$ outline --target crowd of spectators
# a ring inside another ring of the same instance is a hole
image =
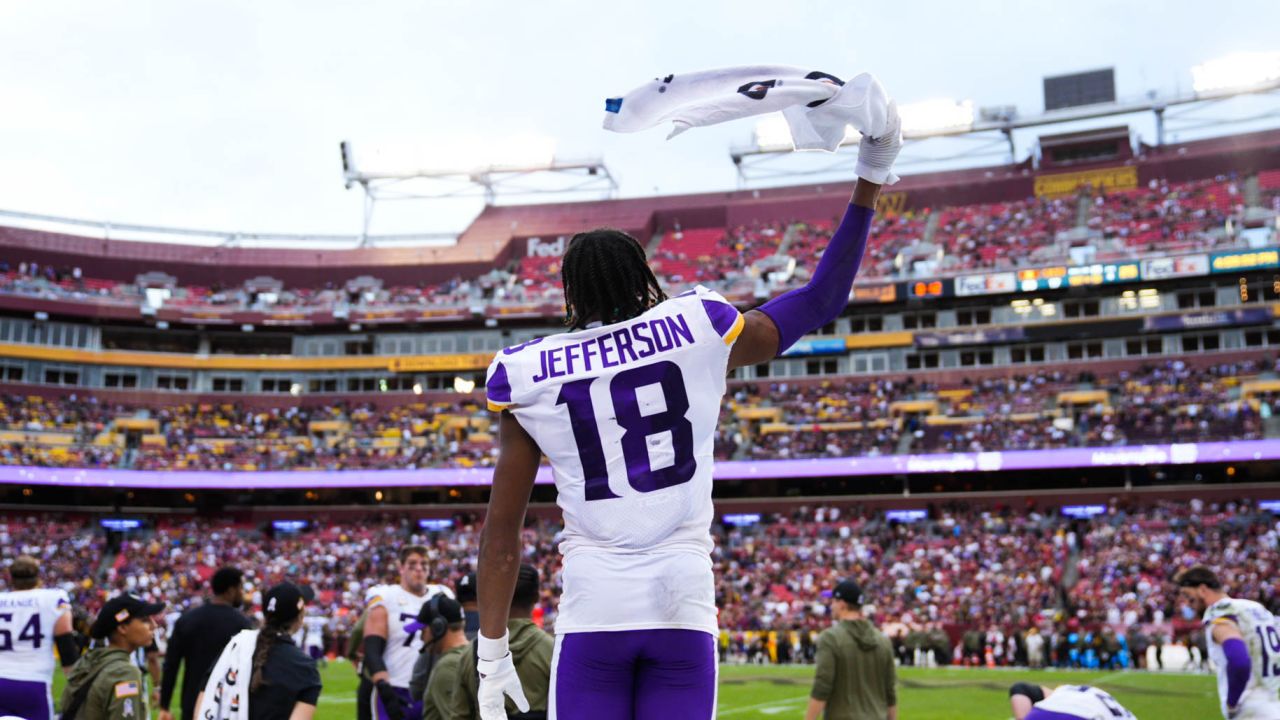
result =
[[[1105,376],[1048,368],[1009,377],[967,379],[950,388],[915,378],[839,378],[817,381],[744,381],[731,383],[723,402],[715,445],[717,458],[742,460],[867,456],[901,453],[966,452],[1261,439],[1266,419],[1280,412],[1280,394],[1262,393],[1248,397],[1241,392],[1244,379],[1280,372],[1280,361],[1243,361],[1198,368],[1175,358]],[[69,467],[124,467],[146,470],[322,470],[492,466],[496,458],[491,415],[475,395],[459,395],[453,400],[382,406],[348,400],[312,407],[286,402],[268,408],[247,408],[232,400],[152,406],[101,402],[92,394],[80,393],[61,398],[0,396],[0,464]],[[119,426],[142,420],[155,425],[132,432]]]
[[[801,507],[761,515],[757,522],[713,525],[716,592],[724,659],[751,662],[779,662],[811,660],[813,635],[827,625],[830,590],[841,578],[856,577],[866,593],[871,616],[891,639],[903,663],[1109,667],[1146,666],[1146,649],[1172,641],[1200,644],[1198,617],[1178,600],[1169,578],[1179,568],[1203,562],[1218,570],[1233,596],[1252,599],[1280,612],[1280,521],[1251,502],[1151,501],[1132,506],[1113,500],[1093,517],[1067,517],[1053,508],[980,507],[959,503],[929,506],[916,521],[889,520],[885,511],[859,507]],[[0,546],[41,560],[46,584],[69,589],[78,607],[93,613],[108,594],[124,590],[166,601],[177,612],[198,602],[214,569],[228,563],[244,569],[254,594],[284,578],[306,582],[318,591],[314,610],[329,620],[328,647],[339,651],[362,606],[363,592],[373,584],[394,581],[396,547],[412,541],[428,545],[431,581],[451,584],[475,569],[480,525],[473,516],[456,516],[450,529],[424,532],[408,515],[389,513],[357,519],[329,520],[317,512],[308,528],[293,533],[236,521],[162,516],[149,527],[109,540],[90,517],[0,516]],[[547,582],[536,615],[547,629],[553,629],[561,586],[558,522],[536,519],[524,530],[525,560],[538,566]]]

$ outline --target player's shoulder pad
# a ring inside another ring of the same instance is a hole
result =
[[[516,404],[514,400],[511,379],[525,358],[525,349],[540,344],[546,338],[540,337],[505,348],[497,353],[490,364],[486,376],[486,400],[489,410],[495,412],[513,408]]]
[[[365,593],[365,605],[367,609],[385,604],[389,596],[388,586],[384,585],[376,585],[369,588]]]
[[[426,597],[429,599],[437,595],[443,595],[451,599],[456,599],[456,597],[453,590],[446,585],[440,584],[433,584],[429,586],[429,590]]]
[[[742,331],[744,324],[743,314],[731,303],[718,293],[701,285],[697,285],[692,289],[678,296],[677,299],[690,298],[695,298],[715,331],[724,341],[726,345],[731,345]]]

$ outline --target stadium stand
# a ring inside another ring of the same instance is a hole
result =
[[[749,525],[716,524],[717,595],[726,659],[743,662],[811,661],[813,633],[826,625],[824,593],[836,578],[856,576],[873,602],[875,618],[891,637],[902,661],[996,665],[1027,665],[1025,635],[1033,626],[1049,640],[1044,664],[1066,667],[1127,667],[1137,663],[1131,646],[1148,647],[1158,638],[1196,644],[1199,624],[1177,600],[1169,578],[1177,568],[1211,560],[1240,596],[1280,610],[1280,521],[1251,501],[1147,500],[1113,501],[1091,518],[1072,518],[1045,508],[956,503],[930,507],[917,522],[887,521],[884,511],[858,506],[802,506],[765,514]],[[329,619],[329,648],[342,648],[368,586],[394,575],[394,548],[404,541],[426,541],[432,549],[430,578],[451,584],[475,567],[479,526],[471,516],[455,516],[448,531],[424,533],[403,513],[331,519],[312,513],[310,528],[287,534],[253,522],[159,515],[147,529],[129,533],[113,544],[85,515],[10,514],[0,518],[0,542],[42,559],[51,584],[71,590],[76,605],[93,613],[110,593],[123,589],[171,601],[178,609],[200,600],[204,581],[222,564],[246,568],[255,591],[286,577],[304,580],[317,589],[319,610]],[[549,580],[537,615],[546,627],[553,627],[560,580],[556,521],[542,518],[525,529],[529,557]]]
[[[1280,361],[1245,361],[1200,367],[1172,359],[1106,375],[1049,368],[1005,377],[969,379],[943,385],[923,375],[896,381],[838,377],[806,382],[733,382],[723,404],[719,459],[765,459],[1108,446],[1145,443],[1259,439],[1264,436],[1263,418],[1280,413],[1280,396],[1257,383],[1280,372]],[[153,392],[151,405],[99,402],[92,394],[76,393],[60,398],[9,395],[0,399],[0,464],[66,467],[124,467],[149,470],[219,469],[248,471],[492,466],[494,459],[492,419],[478,397],[384,406],[348,401],[303,408],[285,398],[263,407],[244,407],[234,399],[176,404]]]

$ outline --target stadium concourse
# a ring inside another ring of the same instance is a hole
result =
[[[1216,502],[1139,498],[1131,503],[1112,501],[1086,517],[1067,517],[1046,507],[960,502],[933,506],[904,517],[866,506],[794,506],[785,512],[737,514],[716,525],[715,559],[723,660],[741,663],[812,662],[815,634],[827,625],[827,593],[839,578],[857,577],[903,664],[1039,665],[1069,668],[1157,667],[1162,644],[1183,645],[1199,667],[1206,661],[1199,619],[1178,601],[1170,573],[1198,562],[1212,562],[1240,598],[1253,599],[1280,611],[1280,508],[1247,500]],[[331,654],[341,654],[367,588],[395,575],[395,547],[423,540],[431,550],[429,578],[452,585],[476,566],[479,522],[466,514],[433,521],[425,531],[409,513],[310,515],[308,521],[277,529],[270,523],[161,514],[109,541],[98,517],[75,513],[9,513],[0,519],[0,546],[40,558],[48,586],[68,589],[78,612],[94,614],[107,597],[123,590],[168,603],[176,611],[200,602],[212,571],[227,563],[244,569],[254,591],[252,609],[260,609],[261,591],[284,578],[303,579],[319,592],[312,611],[327,619],[325,644]],[[540,518],[526,529],[527,556],[548,580],[534,618],[553,632],[560,586],[557,521]]]

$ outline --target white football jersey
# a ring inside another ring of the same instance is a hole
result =
[[[729,353],[744,324],[743,316],[717,293],[699,286],[630,320],[542,338],[498,352],[488,371],[487,392],[490,410],[510,410],[549,460],[566,526],[560,550],[564,554],[563,593],[556,625],[557,633],[652,628],[686,628],[717,632],[711,564],[712,472],[715,433],[726,383]]]
[[[304,642],[299,644],[299,647],[308,648],[315,647],[324,648],[324,632],[328,622],[324,617],[316,615],[309,615],[304,618],[302,630],[304,634]]]
[[[1035,709],[1067,715],[1082,720],[1136,720],[1135,716],[1108,693],[1098,688],[1087,686],[1059,686],[1050,696],[1034,705]],[[1033,712],[1026,720],[1034,720],[1037,715]]]
[[[415,621],[422,606],[435,595],[441,593],[453,598],[453,592],[445,586],[428,584],[423,595],[414,595],[398,584],[373,586],[366,593],[366,611],[378,607],[386,607],[388,614],[388,632],[386,648],[383,659],[389,674],[389,683],[395,687],[409,688],[413,667],[423,646],[421,632],[408,633],[405,629],[406,625]]]
[[[0,593],[0,636],[7,637],[9,646],[0,652],[0,678],[52,683],[55,665],[53,632],[56,621],[71,609],[69,597],[64,590],[37,587],[36,589]]]
[[[1230,620],[1235,622],[1249,650],[1252,663],[1252,675],[1239,702],[1240,712],[1235,716],[1240,720],[1251,720],[1255,718],[1280,718],[1280,623],[1265,607],[1253,601],[1227,597],[1205,609],[1203,619],[1208,640],[1209,656],[1217,670],[1219,695],[1222,712],[1226,717],[1226,700],[1228,689],[1226,657],[1220,644],[1212,640],[1212,627],[1215,623]]]

